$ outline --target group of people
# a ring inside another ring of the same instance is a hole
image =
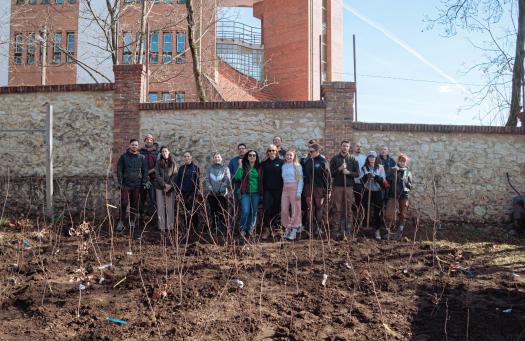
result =
[[[391,157],[387,146],[381,146],[378,156],[375,150],[362,154],[360,142],[351,144],[347,139],[340,142],[340,151],[329,160],[322,154],[320,145],[314,140],[308,141],[308,154],[300,156],[294,146],[285,151],[282,145],[282,137],[276,136],[266,150],[264,157],[241,142],[237,147],[238,154],[226,164],[220,151],[211,154],[211,162],[201,180],[200,168],[194,164],[191,151],[185,151],[182,156],[184,164],[177,168],[175,160],[168,147],[156,144],[152,135],[148,133],[144,140],[144,146],[140,147],[138,140],[132,139],[127,150],[118,160],[117,177],[121,195],[120,217],[117,226],[118,231],[124,231],[128,206],[130,214],[128,221],[131,229],[144,223],[145,207],[157,213],[159,230],[169,230],[174,228],[177,208],[182,208],[186,211],[185,227],[197,227],[200,215],[208,218],[215,231],[224,231],[238,223],[240,235],[246,239],[254,233],[258,216],[262,216],[262,228],[261,239],[267,239],[283,227],[285,231],[284,239],[295,240],[307,225],[310,232],[320,235],[327,232],[331,223],[344,237],[352,234],[355,228],[365,224],[374,228],[375,239],[381,239],[383,223],[389,236],[401,237],[405,225],[409,194],[412,188],[412,176],[407,166],[409,159],[407,155],[401,153],[395,160]],[[332,209],[333,213],[330,220],[327,213]],[[263,209],[259,214],[260,202]]]

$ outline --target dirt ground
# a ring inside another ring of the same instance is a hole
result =
[[[106,226],[79,225],[69,238],[34,221],[22,220],[4,223],[0,230],[0,340],[99,339],[270,340],[525,340],[525,240],[509,234],[505,228],[458,225],[439,230],[433,241],[431,229],[419,228],[415,238],[413,228],[406,231],[403,241],[375,241],[364,235],[345,241],[305,238],[295,242],[274,241],[241,243],[236,239],[217,244],[204,238],[169,235],[162,236],[152,228],[147,228],[141,240],[135,240],[125,234],[110,236]],[[126,321],[125,325],[107,321],[108,316]]]

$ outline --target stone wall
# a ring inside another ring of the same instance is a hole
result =
[[[264,108],[233,109],[207,110],[142,110],[140,114],[141,139],[148,133],[152,133],[161,144],[167,145],[177,158],[177,162],[181,162],[181,155],[186,150],[192,150],[197,165],[206,166],[213,151],[220,151],[226,160],[237,155],[236,147],[239,142],[247,143],[248,148],[257,150],[261,157],[275,135],[282,136],[284,147],[296,146],[302,153],[307,151],[306,143],[310,139],[321,139],[324,135],[324,108],[299,108],[293,109]]]
[[[353,139],[362,143],[364,152],[371,150],[379,151],[379,147],[384,144],[389,145],[391,156],[396,156],[401,152],[408,154],[411,159],[409,165],[415,178],[415,186],[411,201],[412,214],[420,214],[423,219],[434,218],[433,191],[433,179],[435,179],[437,192],[436,199],[439,218],[445,221],[480,222],[489,222],[500,223],[509,221],[512,196],[515,194],[508,184],[505,173],[508,172],[515,187],[525,192],[525,136],[518,133],[518,128],[511,129],[507,133],[494,127],[469,127],[468,132],[458,132],[462,129],[448,129],[456,132],[443,132],[445,126],[426,126],[422,129],[418,128],[424,125],[404,125],[402,132],[393,125],[365,124],[354,124]],[[486,132],[480,133],[483,128]]]
[[[113,96],[112,85],[74,85],[68,86],[21,87],[0,88],[0,141],[3,151],[0,167],[0,190],[2,207],[5,199],[5,214],[42,214],[45,201],[45,184],[46,150],[44,133],[27,133],[1,132],[1,129],[41,129],[45,127],[47,107],[44,103],[52,103],[54,110],[54,122],[53,131],[55,198],[56,214],[61,215],[78,214],[87,204],[87,210],[92,210],[93,206],[104,207],[106,174],[112,171],[110,160],[113,141]]]

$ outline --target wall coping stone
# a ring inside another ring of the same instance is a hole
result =
[[[0,94],[12,94],[35,93],[43,93],[50,92],[54,93],[59,92],[90,91],[112,91],[116,88],[114,83],[101,83],[99,84],[72,84],[56,85],[22,86],[0,87]]]
[[[525,134],[525,128],[521,127],[489,126],[452,125],[424,124],[405,124],[381,123],[353,122],[353,128],[358,131],[363,130],[390,131],[411,132],[424,132],[447,133],[457,133],[480,134]]]
[[[326,103],[323,101],[282,101],[270,102],[262,101],[264,102],[250,101],[239,101],[235,102],[190,102],[178,103],[174,102],[168,103],[140,103],[140,110],[199,110],[244,109],[302,109],[317,108],[322,109],[326,108]]]

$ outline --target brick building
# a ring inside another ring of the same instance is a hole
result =
[[[199,59],[203,75],[203,83],[209,101],[315,100],[320,98],[320,84],[324,81],[339,81],[343,66],[342,43],[342,10],[340,0],[289,0],[285,2],[276,0],[224,0],[220,6],[253,7],[253,15],[261,21],[261,27],[253,27],[219,17],[215,0],[195,1],[194,15],[196,19],[195,36],[201,48]],[[148,4],[147,21],[141,22],[141,0],[125,0],[117,23],[118,39],[118,64],[147,64],[147,101],[194,101],[198,99],[191,53],[189,48],[186,0],[155,0]],[[77,61],[95,69],[78,51],[79,35],[85,34],[79,28],[79,9],[82,0],[11,0],[9,59],[9,85],[75,84],[80,67]],[[41,62],[46,50],[47,58]],[[107,77],[112,79],[111,69]]]

